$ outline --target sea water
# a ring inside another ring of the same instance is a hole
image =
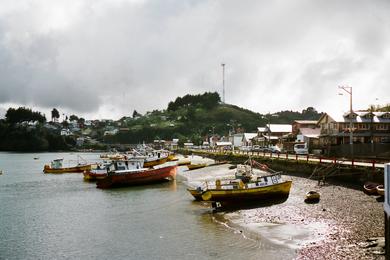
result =
[[[217,221],[212,210],[198,202],[194,202],[185,185],[179,180],[167,183],[103,190],[97,189],[95,183],[85,182],[81,173],[56,174],[44,174],[42,170],[45,164],[56,158],[64,158],[64,166],[75,165],[79,155],[87,161],[97,161],[100,157],[95,153],[12,153],[0,152],[0,169],[3,173],[0,177],[0,259],[292,259],[295,251],[260,239],[249,239],[240,231],[230,228],[228,224]],[[186,167],[179,167],[179,171],[184,171]]]

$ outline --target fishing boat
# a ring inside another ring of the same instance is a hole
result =
[[[144,148],[143,150],[138,150],[134,149],[130,152],[127,152],[124,159],[143,159],[144,161],[144,167],[153,167],[162,164],[166,163],[168,160],[169,153],[168,151],[160,150],[153,150]]]
[[[43,171],[45,173],[59,174],[66,173],[81,173],[87,170],[90,170],[91,168],[91,164],[82,164],[78,163],[77,165],[70,167],[63,167],[63,158],[59,158],[54,160],[49,164],[51,165],[47,164],[45,165]]]
[[[97,188],[106,189],[121,186],[127,186],[145,184],[174,180],[176,176],[177,166],[176,164],[161,165],[155,166],[151,168],[143,168],[142,165],[143,162],[141,161],[134,167],[129,167],[129,164],[126,165],[126,161],[115,161],[110,167],[107,174],[104,178],[97,180]]]
[[[369,195],[374,195],[378,194],[377,191],[377,186],[380,184],[371,182],[366,182],[363,187],[364,188],[364,192]]]
[[[379,195],[384,196],[384,185],[379,185],[376,187],[377,193]]]
[[[188,169],[189,170],[193,170],[206,167],[208,165],[205,163],[194,163],[196,164],[191,163],[187,165]]]
[[[280,172],[270,173],[272,172],[263,172],[268,175],[262,176],[254,175],[252,169],[252,165],[237,165],[236,171],[234,179],[229,178],[227,179],[218,179],[212,182],[207,182],[207,181],[200,186],[188,189],[192,196],[197,200],[216,202],[220,205],[231,203],[239,203],[247,201],[256,201],[258,202],[270,199],[287,198],[291,187],[292,181],[286,181],[282,180]]]
[[[84,180],[89,181],[94,181],[98,179],[101,179],[107,176],[111,163],[99,163],[101,164],[97,164],[96,167],[92,167],[92,168],[83,172]]]
[[[170,152],[167,158],[167,161],[178,161],[179,160],[176,156],[175,154],[171,153]]]
[[[309,203],[318,202],[320,199],[320,193],[316,191],[310,191],[306,193],[305,198],[305,202]]]
[[[191,162],[189,158],[183,157],[184,158],[180,158],[177,162],[178,167],[179,166],[183,166],[191,164]]]

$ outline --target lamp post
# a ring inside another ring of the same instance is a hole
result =
[[[352,115],[353,111],[352,106],[352,87],[348,86],[338,86],[340,87],[338,88],[343,90],[350,95],[350,107],[349,122],[350,140],[349,139],[350,146],[350,151],[352,159],[353,157],[353,132]]]

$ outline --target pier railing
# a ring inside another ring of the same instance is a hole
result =
[[[341,158],[321,156],[308,154],[309,155],[303,155],[284,153],[274,153],[267,151],[247,151],[237,150],[229,151],[231,150],[210,149],[192,150],[193,152],[200,151],[216,154],[223,154],[225,155],[234,154],[252,156],[267,158],[271,158],[281,160],[298,161],[310,163],[336,164],[352,167],[357,167],[372,168],[373,170],[380,169],[384,169],[385,163],[374,160],[358,160]]]

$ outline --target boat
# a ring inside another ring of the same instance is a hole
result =
[[[194,164],[192,163],[187,165],[188,169],[189,170],[193,170],[206,167],[208,165],[205,163],[200,163]]]
[[[178,161],[179,159],[174,155],[176,154],[170,153],[169,154],[167,158],[168,163],[170,161]]]
[[[127,167],[126,162],[120,161],[115,161],[110,167],[107,174],[104,178],[97,179],[97,188],[106,189],[121,186],[127,186],[145,184],[174,180],[176,176],[177,166],[176,164],[161,165],[155,166],[151,168],[143,168],[140,160],[139,164],[134,167]]]
[[[93,164],[82,164],[78,163],[76,166],[68,167],[63,167],[63,158],[59,158],[54,160],[49,164],[51,165],[47,164],[45,165],[43,171],[45,173],[59,174],[66,173],[81,173],[87,170],[90,170],[92,165]]]
[[[101,163],[96,165],[96,167],[92,167],[92,168],[83,172],[84,180],[89,181],[94,181],[98,179],[101,179],[107,176],[109,168],[111,164],[112,163],[104,162],[106,163]]]
[[[153,167],[167,162],[169,157],[169,153],[168,151],[160,150],[153,150],[149,148],[148,151],[145,147],[143,150],[137,150],[133,149],[131,152],[127,152],[124,158],[125,160],[130,159],[144,159],[144,167]]]
[[[183,166],[191,164],[191,162],[189,158],[183,157],[185,158],[182,158],[177,161],[177,165],[179,166]]]
[[[252,169],[252,165],[237,165],[236,171],[234,179],[229,178],[227,179],[217,179],[211,183],[207,181],[200,186],[187,189],[196,200],[215,202],[222,206],[231,203],[237,203],[253,201],[258,202],[265,201],[271,199],[287,198],[291,187],[292,181],[283,181],[280,172],[271,173],[273,172],[263,172],[267,175],[262,176],[254,175]]]
[[[320,199],[320,193],[316,191],[310,191],[306,193],[305,198],[305,202],[309,203],[318,202]]]
[[[371,182],[366,182],[363,187],[364,188],[364,192],[369,195],[375,195],[379,194],[377,192],[377,186],[380,184]]]
[[[379,195],[384,196],[384,185],[379,185],[376,187],[377,193]]]
[[[32,159],[36,160],[39,160],[39,157],[35,157]]]

